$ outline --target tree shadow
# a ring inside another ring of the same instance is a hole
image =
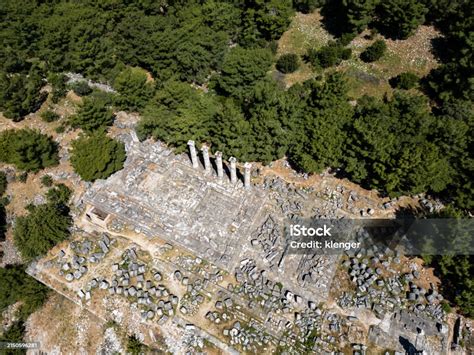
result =
[[[327,2],[321,9],[321,15],[323,16],[322,23],[323,28],[332,35],[339,38],[343,34],[349,32],[348,27],[346,19],[342,11],[341,12],[342,4],[340,0],[332,0]]]
[[[439,61],[444,63],[448,62],[452,55],[451,55],[449,50],[446,49],[448,49],[450,44],[449,44],[447,39],[443,37],[439,36],[441,37],[436,37],[431,39],[430,41],[432,49],[431,51],[436,57]]]
[[[410,355],[414,355],[419,353],[413,344],[407,339],[401,336],[399,336],[399,341],[402,346],[404,349],[406,354]]]

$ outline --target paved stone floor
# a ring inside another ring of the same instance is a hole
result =
[[[203,168],[193,169],[186,155],[175,156],[171,151],[158,143],[146,142],[140,143],[127,140],[127,159],[124,169],[104,181],[99,181],[93,184],[83,197],[83,202],[119,219],[151,238],[157,237],[183,246],[202,257],[229,271],[234,270],[242,246],[254,221],[265,201],[264,191],[255,188],[245,189],[240,181],[233,186],[226,175],[220,182],[214,172],[207,175]]]

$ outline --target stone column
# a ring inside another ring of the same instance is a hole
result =
[[[223,179],[223,168],[222,153],[220,152],[216,152],[215,155],[216,159],[217,173],[218,179],[221,180]]]
[[[250,187],[251,169],[252,165],[249,163],[247,161],[244,165],[244,185],[246,189],[249,189]]]
[[[231,157],[229,158],[230,166],[230,175],[231,183],[234,184],[237,182],[237,177],[236,164],[237,160],[235,157]]]
[[[189,140],[187,144],[188,144],[189,149],[193,168],[197,169],[198,167],[198,159],[195,147],[195,143],[193,140]]]
[[[208,149],[207,145],[203,144],[201,150],[203,154],[204,166],[206,174],[207,173],[211,173],[211,165],[209,155],[209,147]]]

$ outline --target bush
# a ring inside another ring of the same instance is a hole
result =
[[[327,45],[322,47],[318,50],[310,49],[307,55],[308,59],[314,67],[318,67],[327,68],[338,65],[343,61],[341,60],[346,60],[350,58],[352,53],[351,49],[345,48],[341,43],[334,41],[330,41]]]
[[[27,74],[15,74],[9,75],[0,72],[0,109],[5,117],[9,118],[15,121],[20,121],[25,116],[30,113],[37,111],[46,98],[47,97],[47,93],[41,90],[43,83],[43,79],[38,71],[32,70]]]
[[[418,82],[419,82],[419,78],[416,74],[409,72],[405,72],[403,73],[402,73],[397,76],[390,79],[390,85],[394,88],[408,90],[417,86]]]
[[[63,74],[50,74],[48,77],[48,81],[52,86],[51,101],[54,103],[58,103],[61,98],[65,96],[67,92],[66,85],[67,77]]]
[[[61,126],[63,125],[56,127],[55,130],[56,133],[61,134],[65,132],[65,126]]]
[[[127,353],[134,355],[138,355],[143,353],[146,347],[140,341],[135,335],[133,335],[128,337],[127,348]]]
[[[52,122],[56,121],[60,119],[60,116],[56,113],[50,110],[48,110],[41,113],[41,117],[44,122]]]
[[[346,46],[350,44],[352,40],[356,37],[356,34],[354,33],[343,33],[339,39],[338,40],[338,44],[339,42],[342,46]]]
[[[26,172],[22,172],[24,173],[21,173],[18,177],[19,182],[24,183],[26,183],[28,178],[28,173]]]
[[[79,81],[72,84],[71,83],[71,88],[75,94],[79,95],[80,96],[84,96],[88,95],[93,91],[86,81]]]
[[[51,187],[53,183],[53,180],[50,175],[43,175],[41,179],[41,184],[46,187]]]
[[[341,56],[340,56],[342,60],[349,60],[351,58],[352,54],[352,50],[349,48],[344,48],[341,52]]]
[[[295,72],[299,67],[299,59],[297,55],[292,53],[290,54],[283,54],[277,61],[276,66],[277,70],[285,74]]]
[[[65,206],[68,205],[72,192],[66,185],[62,184],[58,184],[56,187],[49,189],[47,193],[46,192],[46,196],[48,203],[55,205],[61,205]]]
[[[384,54],[387,48],[385,41],[381,40],[376,40],[372,45],[368,47],[361,53],[360,58],[365,62],[373,62],[379,60]]]

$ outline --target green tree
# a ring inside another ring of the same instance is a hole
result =
[[[293,5],[296,10],[305,13],[309,13],[313,11],[317,8],[323,6],[326,2],[326,0],[293,0]]]
[[[58,103],[60,99],[64,97],[67,93],[67,89],[66,85],[67,77],[63,74],[62,74],[53,73],[48,76],[48,83],[50,83],[52,87],[51,100],[54,103]]]
[[[21,129],[19,130],[7,130],[0,133],[0,161],[14,165],[19,169],[27,171],[37,171],[44,168],[58,164],[58,159],[57,144],[53,141],[51,137],[42,134],[38,131],[27,129]]]
[[[344,145],[347,139],[347,126],[352,118],[353,110],[348,101],[347,93],[349,89],[343,75],[335,73],[331,75],[323,82],[313,80],[305,83],[303,93],[306,98],[307,104],[303,114],[303,118],[299,121],[294,134],[293,143],[290,150],[290,159],[297,168],[307,172],[319,172],[328,167],[338,168],[342,165],[344,153]]]
[[[97,179],[104,179],[122,168],[126,157],[125,149],[123,143],[117,141],[106,136],[104,131],[99,130],[88,135],[84,135],[80,137],[72,143],[71,163],[76,173],[80,175],[83,180],[89,181],[93,181]]]
[[[20,318],[22,321],[26,320],[28,316],[39,308],[43,304],[47,297],[48,293],[48,288],[30,276],[25,271],[24,266],[18,265],[8,265],[5,267],[0,269],[0,311],[3,311],[7,307],[17,302],[22,302],[20,310]]]
[[[142,137],[152,136],[156,139],[160,139],[177,148],[178,153],[187,149],[187,141],[192,138],[198,142],[204,142],[208,140],[210,123],[217,111],[218,107],[214,97],[210,95],[206,95],[202,92],[193,88],[189,84],[172,81],[166,83],[161,90],[159,90],[144,111],[144,116],[137,129],[137,133]]]
[[[399,39],[405,39],[412,35],[419,26],[424,23],[426,14],[428,11],[426,7],[418,0],[386,0],[380,2],[378,9],[379,24],[382,31],[389,36]]]
[[[419,77],[415,74],[411,72],[404,72],[390,79],[390,83],[392,87],[407,90],[416,87],[419,81]]]
[[[50,204],[31,206],[30,213],[26,216],[21,216],[16,219],[14,231],[14,241],[24,260],[29,261],[45,253],[58,243],[66,239],[70,234],[69,229],[72,225],[72,221],[66,209]]]
[[[53,180],[50,175],[46,174],[41,177],[41,184],[46,187],[51,187],[53,183]]]
[[[378,60],[383,57],[384,53],[385,53],[387,48],[386,44],[384,40],[378,39],[380,40],[376,40],[373,44],[368,47],[361,53],[360,58],[365,62],[373,62]]]
[[[58,185],[48,190],[47,194],[46,195],[48,203],[59,206],[67,206],[69,202],[72,192],[66,185],[62,184],[58,184]]]
[[[469,317],[474,316],[474,281],[472,277],[474,270],[474,259],[472,255],[426,255],[422,257],[427,265],[434,268],[434,272],[441,280],[441,287],[440,291],[445,298],[452,304],[459,306],[462,313]],[[438,218],[459,219],[468,218],[468,214],[452,205],[448,205],[440,211],[427,216],[430,218]],[[470,245],[472,236],[469,230],[467,230],[464,238],[462,238],[462,233],[456,233],[456,239],[455,243],[459,244],[464,243]],[[449,221],[451,225],[455,226],[455,222]],[[448,303],[444,308],[450,308]],[[463,226],[462,222],[458,226]]]
[[[230,50],[226,55],[222,64],[221,74],[217,79],[217,85],[219,90],[225,94],[238,98],[242,98],[249,94],[254,84],[259,80],[265,77],[270,68],[272,61],[272,56],[269,50],[265,49],[246,49],[237,47]]]
[[[79,96],[86,96],[92,93],[93,90],[92,89],[88,84],[86,81],[78,81],[70,85],[74,93]]]
[[[152,96],[154,89],[154,85],[147,81],[147,75],[145,71],[139,68],[128,68],[119,73],[119,74],[114,81],[114,87],[119,94],[116,98],[116,104],[122,109],[130,111],[137,111],[143,109]]]
[[[90,132],[111,125],[113,122],[114,116],[111,110],[106,107],[105,103],[101,100],[91,98],[89,99],[85,99],[77,114],[70,118],[70,124],[75,128],[80,128],[87,132]]]
[[[215,151],[221,151],[225,157],[235,156],[240,160],[249,160],[252,148],[253,133],[251,130],[251,126],[241,109],[232,99],[227,99],[224,103],[222,108],[217,112],[212,122],[210,129],[210,134]]]
[[[42,77],[35,71],[30,70],[30,74],[12,74],[0,73],[0,109],[3,113],[5,117],[18,121],[24,118],[24,116],[39,109],[39,108],[46,98],[47,94],[41,91],[43,84]]]
[[[294,11],[292,7],[292,1],[288,0],[246,0],[247,16],[252,16],[256,24],[258,31],[262,34],[264,38],[269,40],[278,39],[288,27],[291,21]]]
[[[127,346],[127,353],[130,354],[135,355],[139,355],[144,353],[146,349],[146,346],[134,335],[128,337]]]
[[[319,67],[323,68],[327,68],[338,65],[344,60],[349,59],[352,53],[350,48],[345,48],[340,42],[334,41],[330,41],[328,44],[322,47],[318,50],[310,49],[308,52],[308,58],[312,65],[317,68]]]
[[[256,161],[261,161],[265,163],[269,163],[274,160],[282,158],[285,154],[291,141],[294,124],[298,120],[299,108],[300,103],[277,86],[276,82],[272,80],[265,80],[256,84],[248,103],[245,114],[251,128],[252,133],[250,143],[251,151],[245,160]]]
[[[458,100],[450,100],[445,102],[436,116],[437,120],[436,138],[437,144],[449,160],[456,174],[453,176],[453,180],[446,190],[441,194],[448,200],[452,201],[459,208],[470,210],[474,209],[474,202],[472,198],[474,191],[474,184],[471,177],[474,175],[474,160],[472,148],[474,140],[474,109],[470,101]]]
[[[343,10],[344,11],[348,28],[349,31],[359,33],[365,30],[367,26],[372,20],[375,14],[375,10],[381,0],[342,0]]]
[[[23,321],[15,321],[8,327],[0,337],[0,342],[18,343],[24,341],[25,327]],[[26,350],[22,349],[16,349],[4,349],[1,355],[19,355],[26,354]]]
[[[296,71],[299,67],[300,64],[299,61],[298,55],[294,54],[295,53],[291,53],[289,54],[285,54],[281,55],[277,61],[276,66],[277,70],[285,74],[288,73],[292,73]]]
[[[436,129],[436,120],[428,113],[426,100],[421,96],[413,96],[400,92],[395,94],[394,99],[381,102],[373,98],[365,97],[359,100],[352,128],[350,146],[347,150],[347,159],[346,170],[354,181],[363,183],[371,188],[376,188],[392,196],[407,195],[428,191],[440,192],[451,182],[452,168],[447,158],[435,142],[434,133]]]

